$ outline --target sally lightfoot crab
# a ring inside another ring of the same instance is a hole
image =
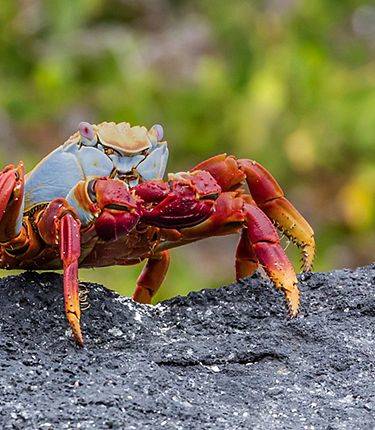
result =
[[[42,161],[26,176],[22,162],[17,166],[9,165],[0,172],[0,267],[7,269],[64,269],[65,312],[77,344],[84,345],[80,325],[80,310],[78,280],[78,268],[117,265],[131,265],[147,260],[136,286],[133,299],[141,303],[149,303],[165,277],[169,263],[169,249],[209,237],[238,233],[240,237],[235,258],[236,278],[240,279],[253,273],[261,265],[274,285],[284,293],[292,317],[297,314],[300,300],[295,272],[282,247],[275,226],[302,249],[303,271],[311,270],[315,248],[313,232],[308,223],[284,196],[283,191],[268,171],[255,161],[238,159],[224,154],[210,158],[186,172],[168,175],[168,180],[163,180],[168,157],[167,143],[163,139],[163,128],[158,124],[148,130],[144,127],[132,127],[127,123],[104,123],[97,125],[81,123],[78,131]]]

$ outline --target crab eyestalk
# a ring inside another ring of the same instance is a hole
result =
[[[81,138],[81,144],[85,145],[86,146],[95,146],[97,142],[97,136],[93,125],[89,123],[85,122],[81,122],[78,127]]]
[[[163,126],[159,124],[154,124],[156,125],[152,126],[149,132],[151,135],[155,137],[158,142],[161,142],[163,139],[164,135],[164,131]]]

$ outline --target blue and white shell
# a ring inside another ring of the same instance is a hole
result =
[[[106,122],[98,125],[92,125],[88,123],[80,123],[78,132],[71,136],[63,145],[59,147],[42,160],[26,177],[25,188],[25,212],[37,205],[47,203],[56,198],[66,198],[78,182],[100,177],[109,177],[122,179],[130,187],[144,181],[163,178],[165,172],[169,154],[167,144],[163,139],[163,128],[159,125],[155,125],[149,131],[144,127],[137,126],[133,127],[124,122],[118,124]]]

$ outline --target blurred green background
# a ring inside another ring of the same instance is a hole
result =
[[[375,260],[375,75],[374,63],[375,37],[375,7],[368,2],[351,0],[196,0],[106,0],[1,0],[0,16],[0,160],[2,164],[24,160],[29,170],[43,156],[66,139],[82,120],[98,123],[106,120],[123,121],[150,126],[156,122],[164,125],[171,152],[169,171],[185,170],[199,161],[224,151],[242,157],[254,158],[268,168],[281,183],[289,198],[304,214],[316,231],[318,250],[315,268],[321,270],[362,265]],[[233,261],[236,237],[209,240],[172,251],[172,265],[164,286],[157,296],[158,300],[197,289],[217,286],[233,280]],[[131,294],[140,266],[81,271],[81,279],[100,282],[125,294]],[[287,252],[298,266],[297,255],[290,245]]]

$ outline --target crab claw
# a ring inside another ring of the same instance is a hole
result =
[[[165,228],[184,228],[196,225],[208,218],[212,212],[214,203],[221,190],[219,186],[208,172],[199,171],[191,173],[180,173],[169,176],[169,188],[157,181],[151,181],[140,185],[134,188],[137,195],[145,198],[148,202],[152,202],[152,196],[157,204],[143,210],[141,217],[142,221],[155,226]]]
[[[92,197],[95,201],[98,211],[100,214],[95,223],[95,229],[99,238],[105,241],[111,241],[127,234],[135,227],[140,218],[137,203],[123,182],[111,179],[100,179],[95,181],[92,185],[94,193]]]

